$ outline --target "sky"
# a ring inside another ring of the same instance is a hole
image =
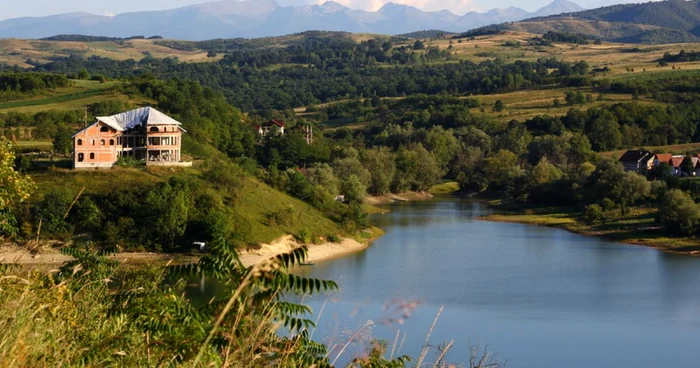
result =
[[[113,15],[126,12],[169,9],[200,3],[207,2],[207,0],[68,0],[0,0],[0,20],[5,19],[29,16],[42,16],[81,11],[101,15]],[[511,6],[516,6],[529,11],[534,11],[547,4],[553,0],[335,0],[339,3],[352,8],[367,10],[377,10],[389,1],[415,6],[424,10],[438,10],[447,9],[457,14],[463,14],[469,11],[484,11],[495,8],[505,8]],[[641,2],[647,0],[572,0],[585,8],[591,8],[623,2]],[[281,5],[295,5],[321,3],[326,0],[276,0]]]

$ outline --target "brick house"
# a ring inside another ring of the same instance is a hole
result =
[[[96,122],[73,135],[73,165],[74,169],[97,168],[110,168],[114,166],[119,158],[128,157],[146,161],[146,165],[163,166],[179,166],[181,162],[181,140],[184,130],[181,123],[151,107],[145,107],[106,117],[98,117]]]

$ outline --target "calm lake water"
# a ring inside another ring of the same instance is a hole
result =
[[[407,335],[401,353],[417,357],[439,307],[445,306],[430,339],[433,344],[455,340],[449,356],[451,362],[466,362],[470,345],[485,345],[510,367],[700,367],[700,258],[670,255],[648,248],[612,243],[551,228],[479,221],[475,218],[488,212],[481,204],[454,199],[429,201],[390,206],[391,213],[374,217],[374,223],[386,231],[386,235],[378,240],[366,251],[298,270],[301,275],[338,281],[342,290],[337,294],[306,300],[321,317],[313,338],[333,345],[369,320],[377,321],[371,335],[393,341],[398,330]],[[398,314],[384,308],[412,301],[421,302],[414,314],[402,325],[381,323]],[[352,347],[340,362],[347,362],[353,352]]]

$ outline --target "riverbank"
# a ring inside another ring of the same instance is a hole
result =
[[[71,256],[65,255],[56,249],[52,248],[44,248],[35,252],[31,252],[26,248],[15,245],[5,245],[0,248],[0,264],[13,264],[31,266],[44,266],[60,265],[73,259]],[[141,264],[164,263],[186,264],[196,262],[199,258],[198,256],[185,254],[171,254],[144,252],[125,252],[109,256],[107,257],[125,264],[132,264],[137,265]]]
[[[63,254],[55,248],[45,247],[35,252],[30,252],[27,248],[10,244],[0,247],[0,264],[13,264],[36,267],[41,266],[57,266],[74,259],[71,257]],[[364,250],[370,246],[371,242],[383,234],[379,228],[373,228],[362,233],[362,239],[344,238],[339,242],[328,242],[320,244],[313,244],[307,245],[308,252],[307,261],[312,262],[318,262],[343,256]],[[257,249],[245,250],[238,252],[244,265],[250,266],[295,249],[301,246],[292,235],[285,235],[268,244],[263,244]],[[163,264],[167,263],[182,264],[194,263],[199,260],[199,256],[190,254],[172,254],[141,252],[126,252],[108,256],[108,258],[127,264],[138,265],[159,263]]]
[[[306,245],[308,250],[306,262],[319,262],[344,256],[367,249],[370,245],[373,239],[365,241],[360,241],[350,238],[345,238],[338,242],[328,242],[321,244],[314,244]],[[240,258],[245,266],[250,266],[271,258],[281,254],[287,253],[301,246],[291,234],[280,238],[268,244],[264,244],[258,249],[244,251],[240,252]]]
[[[366,196],[363,202],[366,205],[373,206],[377,206],[384,205],[397,202],[404,202],[423,201],[432,199],[434,195],[430,193],[425,191],[419,192],[406,192],[399,194],[389,194],[381,196]]]
[[[672,253],[687,255],[700,256],[700,243],[697,239],[685,237],[675,237],[665,232],[662,227],[655,223],[656,209],[641,207],[631,208],[628,214],[624,215],[617,214],[609,219],[593,224],[585,223],[582,212],[573,208],[551,207],[535,207],[530,205],[492,199],[479,201],[498,212],[478,218],[482,220],[496,222],[506,222],[559,228],[585,236],[593,236],[616,242],[633,245],[649,247]]]

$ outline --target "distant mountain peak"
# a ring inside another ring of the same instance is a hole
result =
[[[586,9],[576,3],[572,1],[568,0],[554,0],[554,1],[535,12],[536,16],[545,16],[556,15],[564,13],[569,13],[578,12]]]
[[[340,11],[344,10],[348,8],[337,2],[333,1],[326,1],[321,5],[319,6],[323,9],[328,12],[333,12]]]

